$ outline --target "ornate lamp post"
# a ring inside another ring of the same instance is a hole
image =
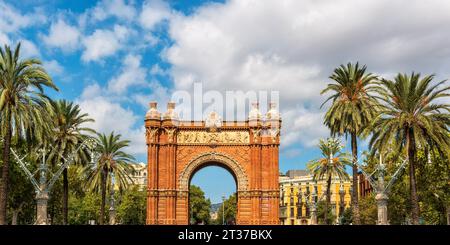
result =
[[[78,151],[82,148],[84,148],[89,145],[93,140],[89,138],[82,142],[79,147],[72,151],[67,160],[62,154],[58,152],[59,156],[63,159],[63,162],[58,170],[53,174],[52,178],[48,182],[47,178],[47,174],[51,171],[49,171],[48,166],[46,159],[46,155],[49,151],[44,148],[37,151],[42,155],[42,160],[37,171],[33,173],[30,172],[27,166],[28,165],[24,160],[26,156],[21,157],[16,153],[12,147],[10,148],[11,152],[19,164],[20,167],[25,173],[31,182],[34,188],[36,193],[37,213],[36,220],[35,224],[40,225],[45,225],[49,224],[47,214],[47,210],[48,204],[49,194],[53,186],[57,180],[61,175],[66,168],[73,162]],[[35,175],[37,173],[39,173],[39,181],[36,180]]]
[[[375,171],[370,175],[365,172],[359,165],[361,171],[372,187],[375,191],[376,196],[375,197],[377,204],[378,213],[378,217],[377,224],[380,225],[388,225],[387,214],[387,209],[388,195],[390,188],[394,182],[398,177],[399,173],[404,169],[407,161],[407,158],[403,162],[395,172],[387,185],[385,183],[385,177],[386,167],[382,160],[382,156],[380,152],[379,163]],[[378,173],[378,177],[376,181],[373,176],[376,173]]]
[[[313,187],[313,190],[311,194],[312,201],[311,202],[311,225],[316,225],[318,224],[317,219],[317,194],[316,190],[317,186],[317,183],[315,183]]]
[[[339,193],[340,197],[339,212],[339,224],[342,224],[343,222],[343,216],[345,208],[345,191],[344,186],[342,181],[340,182]]]
[[[222,196],[222,225],[225,225],[224,209],[225,196]]]

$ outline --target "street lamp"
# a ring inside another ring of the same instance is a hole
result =
[[[225,196],[222,196],[222,225],[225,225],[224,209]]]
[[[340,183],[339,192],[340,198],[339,213],[340,215],[339,220],[339,224],[343,225],[342,224],[343,222],[343,218],[345,206],[345,199],[344,201],[345,195],[345,191],[344,186],[342,180]]]
[[[402,169],[404,169],[407,161],[406,158],[403,162],[395,172],[387,185],[385,185],[385,181],[384,176],[385,178],[386,167],[382,160],[382,155],[380,151],[379,163],[375,171],[370,175],[364,171],[358,163],[355,163],[360,167],[361,171],[372,187],[375,191],[376,195],[375,197],[377,204],[378,213],[378,217],[377,224],[380,225],[388,225],[387,216],[387,210],[388,194],[393,183],[396,180]],[[378,179],[376,182],[372,175],[378,172]]]
[[[24,156],[20,157],[11,146],[10,148],[11,152],[19,164],[19,166],[25,173],[32,184],[34,188],[36,193],[36,198],[35,196],[37,207],[36,216],[36,220],[35,224],[40,225],[46,225],[50,223],[47,216],[47,209],[50,191],[55,183],[59,178],[65,169],[73,162],[74,162],[75,156],[80,149],[90,146],[94,140],[92,138],[88,138],[82,142],[79,146],[70,153],[67,159],[59,152],[57,152],[60,157],[63,161],[60,167],[52,176],[52,177],[49,181],[47,178],[48,173],[52,174],[49,170],[46,158],[46,154],[51,152],[45,148],[37,150],[42,156],[42,160],[37,171],[32,174],[26,165],[30,165],[24,161],[26,154]],[[34,177],[39,172],[39,181]],[[56,149],[50,145],[54,150]],[[4,141],[1,138],[0,141]]]

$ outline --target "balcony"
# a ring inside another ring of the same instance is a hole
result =
[[[280,206],[280,210],[279,208],[280,212],[279,215],[280,219],[286,219],[287,217],[287,208],[286,206],[282,206],[281,208]]]

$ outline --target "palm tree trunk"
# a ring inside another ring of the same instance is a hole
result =
[[[68,199],[69,191],[68,174],[68,170],[66,167],[63,171],[63,224],[66,225],[68,224]]]
[[[331,195],[330,191],[331,185],[331,179],[332,181],[331,175],[330,175],[327,180],[326,198],[325,209],[325,214],[324,216],[326,224],[329,225],[330,223],[328,219],[328,210],[331,203]]]
[[[412,223],[416,225],[419,224],[419,207],[418,200],[416,183],[415,174],[415,150],[416,152],[414,135],[411,128],[407,128],[406,131],[406,140],[408,153],[409,169],[410,185],[410,189],[412,213],[411,212],[412,218]]]
[[[7,209],[8,191],[9,169],[10,151],[10,147],[12,134],[10,126],[10,115],[8,115],[6,119],[7,121],[5,130],[6,134],[4,138],[3,157],[3,163],[1,175],[0,188],[0,225],[7,225]]]
[[[106,199],[106,182],[107,178],[106,176],[107,172],[103,169],[102,171],[101,180],[101,208],[100,213],[99,224],[102,225],[104,224],[105,209]]]
[[[358,160],[357,149],[357,140],[356,133],[352,133],[351,136],[351,143],[353,159],[352,172],[353,177],[352,175],[353,180],[352,185],[352,194],[351,199],[353,211],[353,224],[359,225],[360,223],[360,217],[358,199],[358,168],[356,164]]]

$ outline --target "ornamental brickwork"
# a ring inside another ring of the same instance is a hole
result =
[[[182,121],[176,116],[174,103],[169,103],[164,114],[158,112],[156,102],[152,102],[145,118],[146,136],[146,142],[148,150],[147,213],[146,224],[188,224],[189,218],[189,186],[192,176],[201,168],[212,165],[220,166],[228,170],[234,177],[237,185],[237,224],[250,225],[279,224],[279,186],[278,182],[279,168],[279,148],[281,119],[273,103],[263,120],[257,104],[253,104],[248,120],[244,122],[228,121],[221,121],[216,113],[211,113],[205,121]]]

